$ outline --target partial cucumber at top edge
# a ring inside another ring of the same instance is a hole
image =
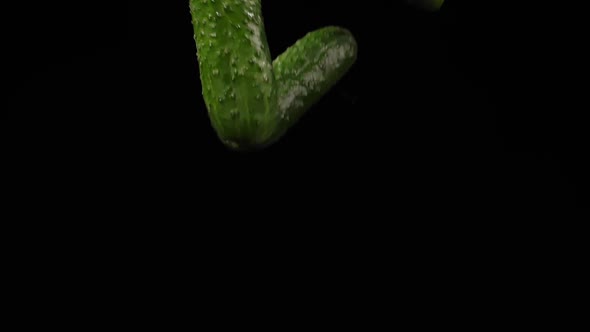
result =
[[[274,74],[262,16],[260,0],[218,0],[214,1],[190,0],[190,9],[192,17],[201,79],[203,87],[202,91],[212,124],[221,140],[231,149],[249,149],[265,143],[271,136],[278,121],[276,96],[274,86]]]
[[[437,11],[441,8],[444,3],[444,0],[406,0],[406,2],[414,6],[427,11],[433,12]]]

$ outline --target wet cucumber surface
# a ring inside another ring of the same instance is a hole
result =
[[[311,32],[301,39],[274,60],[273,65],[276,81],[276,87],[278,94],[278,111],[281,118],[274,138],[277,139],[299,120],[299,118],[346,74],[351,66],[355,63],[357,55],[357,44],[353,36],[348,30],[338,27],[331,26]]]
[[[202,85],[202,92],[212,125],[222,142],[231,149],[246,150],[263,148],[279,140],[296,121],[335,84],[341,79],[355,62],[357,54],[357,45],[351,32],[343,28],[330,26],[307,34],[273,61],[269,52],[260,0],[190,0],[190,8],[194,30]]]
[[[203,95],[213,126],[224,143],[231,147],[240,148],[254,147],[263,144],[269,140],[278,121],[276,110],[276,93],[273,88],[274,78],[271,59],[266,39],[260,1],[248,0],[215,0],[190,0],[190,6],[195,34]]]

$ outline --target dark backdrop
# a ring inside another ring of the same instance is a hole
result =
[[[184,203],[218,215],[235,210],[275,218],[295,213],[307,218],[312,207],[325,212],[361,216],[395,216],[404,211],[438,213],[441,208],[462,211],[481,206],[483,212],[506,207],[581,206],[588,198],[583,115],[584,105],[576,97],[581,89],[564,75],[581,70],[576,61],[576,44],[568,43],[578,21],[571,19],[566,26],[545,18],[561,19],[564,12],[553,8],[521,8],[471,1],[449,1],[439,13],[423,13],[396,1],[347,2],[336,0],[308,1],[269,0],[263,3],[268,39],[274,57],[306,33],[326,25],[346,26],[358,39],[360,58],[349,74],[304,117],[279,143],[259,153],[244,154],[228,151],[217,138],[210,125],[202,99],[188,1],[173,1],[46,3],[30,7],[23,3],[17,30],[15,61],[10,63],[18,102],[9,107],[26,118],[13,143],[27,142],[26,156],[34,159],[23,166],[40,181],[50,181],[54,188],[75,193],[93,191],[106,203],[139,201]]]

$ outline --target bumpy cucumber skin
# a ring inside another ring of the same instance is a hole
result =
[[[278,110],[280,117],[279,125],[273,138],[277,140],[294,124],[298,121],[303,114],[337,83],[338,83],[356,61],[358,45],[351,32],[341,27],[329,26],[309,33],[298,41],[273,61],[273,67],[275,75],[278,100]]]
[[[212,125],[222,142],[231,149],[246,151],[265,148],[280,139],[290,127],[296,123],[302,115],[345,75],[357,58],[357,44],[350,31],[337,27],[327,27],[307,34],[275,60],[271,61],[261,10],[261,0],[190,0],[190,7],[199,64],[203,95]]]
[[[276,110],[277,103],[271,57],[267,41],[261,10],[260,0],[190,0],[190,7],[196,41],[203,95],[213,127],[224,144],[234,149],[248,149],[263,145],[271,139],[279,120]]]

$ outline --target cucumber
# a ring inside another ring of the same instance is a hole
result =
[[[277,103],[271,57],[265,34],[264,24],[261,12],[260,0],[190,0],[190,7],[196,42],[203,96],[213,126],[223,143],[234,149],[246,149],[262,145],[270,139],[278,122]]]
[[[203,96],[212,126],[223,144],[233,150],[249,150],[265,148],[278,140],[299,120],[301,116],[344,76],[356,60],[357,45],[352,33],[343,28],[331,26],[317,30],[306,35],[272,62],[266,35],[260,0],[189,0],[199,65]]]
[[[427,11],[434,12],[439,10],[442,6],[444,2],[444,0],[406,0],[406,2],[414,6]]]
[[[274,60],[273,65],[276,81],[276,87],[278,94],[278,111],[280,115],[280,122],[273,139],[278,139],[292,126],[299,120],[301,116],[338,82],[339,82],[357,60],[357,43],[350,31],[339,27],[331,26],[317,30],[306,35]]]

